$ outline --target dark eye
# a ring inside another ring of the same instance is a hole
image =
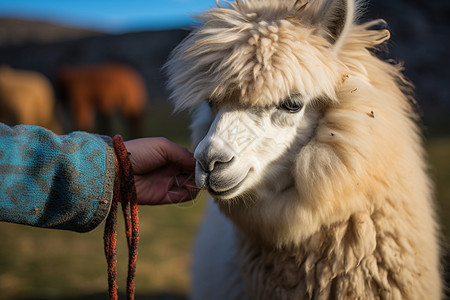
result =
[[[303,104],[293,101],[291,97],[290,97],[284,101],[281,105],[280,107],[290,112],[290,113],[294,113],[298,112],[302,109],[303,105]]]
[[[210,109],[214,109],[215,105],[214,102],[209,99],[206,100],[206,101]]]

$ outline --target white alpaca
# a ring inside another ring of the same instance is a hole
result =
[[[214,200],[210,204],[195,247],[192,292],[193,299],[438,299],[442,296],[439,270],[439,253],[430,181],[427,177],[421,138],[415,121],[417,117],[411,104],[410,85],[403,77],[399,66],[383,62],[369,51],[389,39],[389,31],[378,28],[384,23],[380,20],[358,25],[354,23],[356,7],[354,0],[314,1],[307,2],[288,0],[237,0],[201,13],[202,24],[175,49],[167,66],[170,77],[169,84],[177,109],[194,109],[193,140],[197,162],[196,181],[199,186],[208,190]]]

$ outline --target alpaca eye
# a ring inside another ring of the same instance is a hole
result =
[[[206,101],[208,105],[211,110],[214,109],[215,105],[214,102],[209,99],[206,100]]]
[[[298,112],[302,109],[303,105],[298,103],[296,103],[291,99],[290,98],[283,102],[280,107],[290,112],[290,113],[294,113]]]

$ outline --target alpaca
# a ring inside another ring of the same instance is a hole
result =
[[[429,179],[410,84],[403,76],[401,66],[382,61],[372,53],[391,37],[382,20],[356,24],[360,5],[353,0],[313,0],[309,2],[289,0],[238,0],[224,3],[199,15],[201,21],[196,29],[175,49],[166,65],[175,109],[189,109],[193,112],[192,137],[196,161],[196,183],[212,196],[194,248],[192,299],[440,299],[442,295],[436,218],[432,203],[432,185]]]
[[[0,121],[10,126],[21,124],[41,126],[51,130],[59,134],[63,132],[58,120],[55,117],[55,100],[53,88],[50,82],[44,75],[34,71],[14,69],[5,65],[0,67]]]
[[[77,129],[81,130],[90,131],[94,131],[96,113],[105,118],[106,123],[114,113],[119,112],[128,118],[131,127],[131,131],[137,134],[140,129],[140,117],[145,108],[147,101],[147,94],[145,84],[140,74],[134,69],[127,65],[115,63],[103,63],[99,64],[78,66],[68,66],[62,67],[57,76],[63,95],[67,100],[69,109],[73,116]]]

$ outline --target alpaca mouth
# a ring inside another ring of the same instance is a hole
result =
[[[232,186],[225,189],[218,190],[211,187],[211,184],[208,188],[208,192],[212,195],[210,196],[224,198],[228,196],[233,194],[240,189],[246,180],[249,176],[249,175],[252,170],[251,168],[244,177],[236,184]]]

